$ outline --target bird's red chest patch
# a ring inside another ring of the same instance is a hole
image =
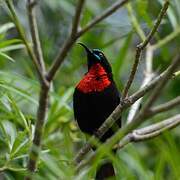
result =
[[[100,92],[110,85],[111,83],[111,82],[108,77],[108,75],[103,67],[98,63],[94,65],[93,65],[88,72],[79,83],[77,86],[77,89],[84,93],[99,92]]]

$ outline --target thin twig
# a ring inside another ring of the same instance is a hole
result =
[[[41,149],[41,144],[44,127],[44,123],[47,111],[48,105],[48,100],[49,86],[43,85],[42,84],[39,100],[39,105],[37,114],[37,118],[35,126],[35,131],[34,138],[33,140],[31,149],[29,155],[29,159],[27,168],[30,174],[24,179],[28,180],[32,179],[32,173],[36,171],[37,161],[38,161],[39,153]]]
[[[152,47],[154,50],[159,48],[166,44],[176,37],[180,34],[180,26],[178,26],[174,31],[164,38],[158,41],[156,44],[152,45]]]
[[[41,141],[43,133],[44,125],[45,118],[47,113],[48,100],[49,86],[50,86],[49,82],[46,81],[41,83],[41,87],[39,100],[39,104],[37,114],[37,118],[35,126],[35,131],[31,149],[29,155],[29,159],[28,163],[27,168],[30,174],[24,178],[27,180],[28,180],[32,179],[31,175],[33,175],[31,173],[35,172],[38,158],[39,156],[39,152],[41,148]],[[31,31],[31,33],[33,44],[34,52],[36,56],[40,69],[44,77],[44,79],[46,79],[45,76],[46,71],[41,47],[40,42],[36,20],[34,9],[36,4],[36,1],[32,0],[28,0],[27,3],[27,7],[29,19],[29,23]]]
[[[133,12],[133,9],[131,3],[130,3],[126,5],[128,12],[128,13],[130,17],[131,22],[137,34],[141,39],[143,42],[146,38],[145,34],[141,28],[141,27],[136,17]]]
[[[153,77],[152,69],[153,51],[153,49],[151,47],[150,42],[146,49],[146,53],[145,62],[146,63],[145,70],[144,75],[145,73],[144,79],[142,83],[141,88],[142,88],[147,84],[150,82]],[[133,10],[130,2],[127,6],[128,12],[133,26],[135,30],[139,36],[143,41],[147,38],[146,37],[137,19],[133,13]],[[143,98],[141,98],[135,102],[131,107],[129,111],[127,119],[127,123],[131,122],[134,117],[138,111],[139,109]]]
[[[107,17],[114,13],[115,12],[120,8],[124,6],[125,4],[129,2],[129,0],[119,0],[107,9],[100,15],[96,17],[90,22],[82,29],[77,33],[77,37],[79,37],[84,34],[84,33],[88,31],[98,23],[103,20]]]
[[[135,130],[131,133],[130,133],[123,138],[118,145],[115,145],[113,149],[121,149],[126,145],[129,143],[134,142],[138,142],[142,141],[149,140],[156,137],[160,135],[164,132],[173,128],[178,127],[176,126],[180,125],[180,114],[179,114],[172,117],[162,121],[146,127],[144,128],[139,129]]]
[[[27,0],[27,6],[28,12],[29,22],[31,33],[33,44],[34,50],[34,54],[35,54],[40,67],[43,74],[45,75],[46,72],[45,67],[43,55],[41,46],[39,36],[37,24],[35,12],[35,8],[36,2],[35,0]]]
[[[81,14],[85,0],[79,0],[78,4],[77,4],[75,12],[76,12],[73,20],[71,34],[72,37],[76,36],[77,33],[80,20]]]
[[[138,45],[137,44],[136,50],[136,54],[133,66],[131,70],[131,72],[127,82],[125,86],[124,90],[122,94],[122,99],[126,98],[126,97],[131,86],[135,76],[137,69],[141,56],[142,52],[147,45],[150,41],[153,36],[157,30],[161,22],[163,17],[164,17],[169,5],[169,1],[167,0],[166,0],[162,8],[154,25],[150,33],[149,33],[144,41]]]
[[[154,89],[152,94],[145,105],[142,109],[140,115],[138,116],[141,116],[146,113],[146,111],[150,108],[157,98],[160,93],[162,92],[162,88],[165,86],[170,78],[168,77],[172,76],[172,75],[176,68],[178,68],[180,64],[180,53],[175,59],[172,64],[173,65],[169,66],[169,70],[162,80],[160,81]]]
[[[52,66],[51,66],[49,71],[47,75],[47,78],[50,82],[53,79],[57,71],[61,65],[64,59],[74,43],[76,41],[77,37],[77,32],[79,24],[81,13],[83,8],[84,0],[79,0],[78,4],[76,8],[75,15],[72,24],[72,28],[71,32],[69,36],[63,45],[63,46],[60,50],[57,56],[53,62]]]
[[[37,61],[36,57],[33,52],[25,36],[24,30],[23,30],[22,26],[21,26],[15,11],[14,8],[13,4],[11,0],[5,0],[7,6],[10,12],[10,15],[14,23],[19,34],[21,39],[22,39],[23,42],[26,47],[28,53],[33,62],[37,72],[41,81],[44,82],[45,82],[45,80],[40,67],[38,62]]]
[[[175,98],[174,99],[161,105],[159,105],[148,110],[148,114],[152,115],[162,112],[167,111],[178,105],[180,105],[180,96],[179,96]]]
[[[145,76],[141,86],[140,89],[146,86],[152,79],[154,75],[152,71],[152,62],[153,54],[152,56],[153,51],[150,45],[149,45],[146,50],[146,56],[145,60],[146,64],[146,68],[144,74],[145,72]],[[139,99],[131,106],[131,107],[129,111],[129,113],[127,119],[127,123],[130,123],[138,111],[140,107],[143,97]]]

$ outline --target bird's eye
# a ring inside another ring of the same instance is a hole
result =
[[[97,55],[95,55],[98,60],[101,60],[101,56]]]
[[[101,53],[98,54],[100,55],[98,56],[103,57],[103,54]]]

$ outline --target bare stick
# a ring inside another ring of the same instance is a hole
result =
[[[29,159],[27,167],[29,173],[33,173],[36,169],[37,162],[39,154],[39,152],[41,148],[41,141],[43,133],[45,117],[46,117],[48,102],[49,84],[50,86],[49,82],[46,81],[41,83],[41,87],[39,100],[39,104],[37,114],[37,118],[35,126],[35,132],[34,137],[29,155]],[[33,44],[34,52],[36,56],[40,69],[45,79],[45,73],[46,73],[44,61],[42,53],[38,31],[34,9],[35,5],[36,5],[36,1],[32,0],[28,0],[27,3],[27,7],[29,19],[29,23],[31,31],[31,33]],[[32,179],[31,174],[24,178],[28,180],[31,179]]]
[[[146,52],[146,56],[145,60],[146,64],[146,68],[144,74],[145,72],[145,76],[140,89],[147,85],[152,79],[154,75],[152,71],[152,64],[153,54],[153,50],[150,45],[148,46],[147,47]],[[138,111],[142,100],[142,98],[141,98],[132,105],[127,118],[127,123],[131,122],[134,117]]]
[[[46,73],[44,61],[43,57],[42,50],[39,37],[38,29],[36,20],[35,9],[35,4],[36,4],[35,0],[27,0],[27,6],[28,12],[29,22],[31,33],[33,43],[34,47],[34,52],[36,56],[38,62],[42,72],[44,74]]]
[[[174,107],[178,105],[180,105],[180,96],[179,96],[174,99],[168,102],[161,105],[159,105],[148,110],[148,114],[152,115],[162,112],[167,111]]]
[[[146,49],[146,54],[145,61],[146,67],[145,65],[144,78],[141,87],[142,88],[150,82],[153,77],[152,67],[153,55],[153,50],[150,44],[150,42]],[[142,40],[143,42],[146,38],[146,37],[136,17],[133,13],[133,9],[131,5],[131,3],[130,2],[127,6],[128,12],[133,26],[135,30],[139,36]],[[143,98],[141,98],[135,102],[131,107],[129,111],[127,119],[127,123],[131,122],[134,117],[138,111],[139,109]]]
[[[56,73],[64,59],[72,46],[76,40],[77,38],[77,36],[76,36],[79,23],[81,14],[83,8],[84,0],[79,0],[78,4],[76,8],[75,14],[72,25],[72,29],[70,35],[65,42],[63,46],[60,50],[51,67],[50,68],[50,69],[47,75],[47,78],[50,82],[53,79]]]
[[[101,14],[101,15],[96,17],[90,22],[81,30],[77,33],[77,37],[79,37],[83,34],[88,31],[98,23],[103,20],[107,17],[114,13],[115,12],[120,8],[124,6],[125,4],[129,2],[129,0],[119,0],[115,3]]]
[[[72,25],[71,36],[74,36],[72,37],[76,36],[77,33],[80,20],[81,14],[85,0],[79,0],[78,5],[76,7],[75,13],[76,12],[74,17]]]
[[[113,150],[114,149],[121,149],[126,145],[129,143],[134,142],[138,142],[142,141],[149,140],[156,137],[160,135],[164,132],[173,128],[178,127],[176,126],[180,125],[180,114],[179,114],[172,117],[162,121],[146,127],[144,128],[139,129],[135,130],[131,133],[130,133],[123,138],[118,145],[114,146]]]
[[[14,7],[11,0],[5,0],[7,6],[10,12],[11,17],[13,21],[20,36],[22,40],[26,47],[28,53],[33,62],[37,72],[41,81],[44,82],[45,82],[45,80],[40,67],[38,62],[37,61],[36,57],[33,52],[25,36],[24,31],[22,28],[22,26],[21,26],[15,11],[14,8]]]
[[[39,152],[41,148],[41,141],[43,133],[44,127],[44,122],[48,106],[48,98],[49,86],[43,85],[42,84],[39,100],[39,105],[37,114],[37,118],[35,126],[35,132],[33,141],[29,156],[28,169],[30,173],[35,172],[38,158],[39,156]],[[26,178],[27,180],[31,179],[31,173],[29,177],[28,175]]]
[[[147,45],[150,41],[153,36],[157,30],[161,22],[163,17],[164,17],[169,5],[169,1],[167,0],[166,0],[162,8],[154,25],[150,33],[149,33],[144,41],[136,47],[136,54],[133,66],[131,70],[131,72],[125,87],[123,92],[122,95],[122,99],[124,99],[127,95],[135,76],[137,69],[141,56],[142,52]]]

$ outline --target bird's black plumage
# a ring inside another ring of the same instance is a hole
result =
[[[119,104],[120,100],[120,96],[118,91],[114,82],[112,82],[111,85],[106,88],[102,91],[100,92],[96,92],[88,93],[86,94],[78,90],[77,88],[75,89],[73,103],[74,101],[74,115],[81,130],[86,133],[92,135],[103,123],[117,106]],[[104,141],[103,142],[113,134],[113,130],[109,129],[102,138],[101,141]],[[118,124],[120,125],[120,121]]]
[[[74,92],[73,99],[74,115],[80,128],[83,132],[91,135],[95,133],[95,132],[103,123],[117,106],[120,102],[120,95],[116,86],[115,82],[113,81],[113,77],[111,67],[109,63],[104,55],[101,51],[96,49],[92,50],[88,49],[85,45],[81,44],[86,49],[88,62],[88,71],[86,75],[85,73],[84,79],[91,72],[93,67],[97,64],[101,66],[104,71],[100,73],[97,72],[99,70],[94,70],[95,72],[95,76],[94,74],[90,74],[86,82],[79,82],[84,83],[82,87],[77,86]],[[103,142],[108,138],[112,136],[114,132],[112,128],[107,131],[100,140]],[[100,174],[103,174],[103,168],[100,168],[102,172],[98,173],[103,180],[103,178]],[[106,164],[104,167],[106,170],[111,166]],[[118,126],[121,126],[121,122],[119,118]],[[88,88],[89,85],[90,91],[84,90],[83,88],[89,89]],[[95,84],[97,87],[93,89],[92,86]],[[100,87],[98,88],[98,82]],[[101,68],[99,71],[102,71]],[[103,83],[105,84],[103,87]]]

